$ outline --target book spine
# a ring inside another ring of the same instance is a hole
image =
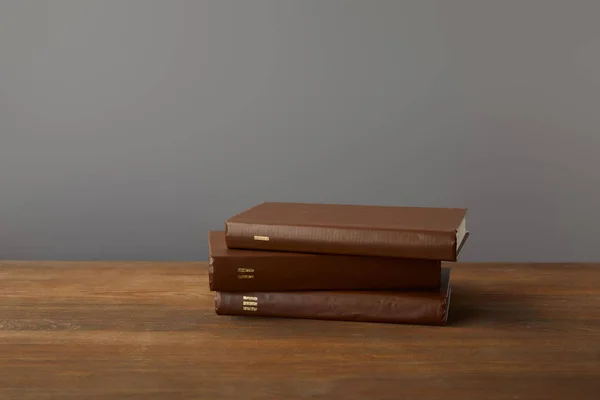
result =
[[[209,257],[209,286],[212,291],[236,292],[253,291],[273,292],[299,290],[363,290],[440,289],[441,261],[399,259],[382,257],[367,257],[314,255],[303,257],[270,255],[263,257]]]
[[[409,295],[398,292],[376,292],[370,293],[356,292],[302,291],[300,292],[249,292],[239,293],[215,292],[215,310],[217,315],[269,317],[348,321],[389,323],[402,324],[435,325],[446,325],[449,297],[420,296],[415,294]]]
[[[227,247],[242,249],[299,252],[392,257],[446,261],[457,261],[457,245],[455,232],[390,230],[336,228],[336,227],[268,225],[232,222],[227,221],[225,225]]]

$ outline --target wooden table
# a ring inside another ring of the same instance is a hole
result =
[[[0,265],[0,399],[308,399],[525,399],[600,399],[600,264],[456,264],[453,271],[453,294],[448,327],[434,327],[347,322],[216,316],[213,295],[208,289],[206,263],[116,262],[20,262],[4,261]]]

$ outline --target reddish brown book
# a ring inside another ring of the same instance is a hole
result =
[[[419,260],[384,257],[355,256],[263,251],[229,249],[226,245],[224,231],[210,231],[208,236],[209,256],[209,284],[211,290],[231,292],[244,291],[334,290],[380,289],[438,289],[440,285],[441,262],[433,260]]]
[[[451,290],[450,277],[450,268],[442,268],[441,279],[442,284],[439,291],[315,291],[265,292],[245,292],[241,293],[215,292],[215,312],[219,315],[291,318],[350,321],[429,325],[446,325],[450,301]]]
[[[450,208],[354,205],[308,203],[264,202],[242,212],[225,221],[226,243],[229,248],[260,250],[375,256],[381,256],[448,261],[457,261],[458,255],[468,235],[466,228],[466,209]]]

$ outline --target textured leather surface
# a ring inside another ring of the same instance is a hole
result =
[[[352,205],[307,203],[264,202],[233,216],[225,221],[226,243],[229,248],[280,251],[359,255],[397,257],[446,261],[456,261],[462,243],[457,243],[456,232],[466,214],[466,209],[386,206]]]
[[[432,325],[444,325],[447,319],[451,288],[450,279],[451,268],[442,268],[440,291],[435,292],[419,291],[328,291],[250,292],[239,293],[215,292],[215,310],[218,315],[226,315],[297,318],[329,320]]]
[[[211,290],[222,291],[277,291],[300,290],[347,290],[370,289],[438,289],[440,284],[441,261],[431,260],[406,259],[389,257],[355,256],[250,250],[229,249],[225,242],[225,231],[210,231],[208,235],[209,257],[209,281]]]

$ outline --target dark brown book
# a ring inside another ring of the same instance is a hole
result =
[[[264,202],[233,216],[225,221],[226,243],[229,248],[260,250],[375,256],[384,256],[445,261],[457,261],[458,255],[468,235],[466,228],[466,209],[454,208],[411,207],[278,202]]]
[[[219,315],[290,318],[349,321],[429,325],[444,325],[447,321],[451,293],[450,268],[442,268],[441,277],[442,284],[439,291],[300,291],[278,292],[245,292],[241,293],[215,292],[215,312]]]
[[[433,260],[420,260],[383,257],[355,256],[231,249],[225,245],[225,231],[209,231],[208,239],[209,253],[209,288],[214,291],[271,291],[316,290],[401,289],[438,289],[440,285],[441,262]]]

